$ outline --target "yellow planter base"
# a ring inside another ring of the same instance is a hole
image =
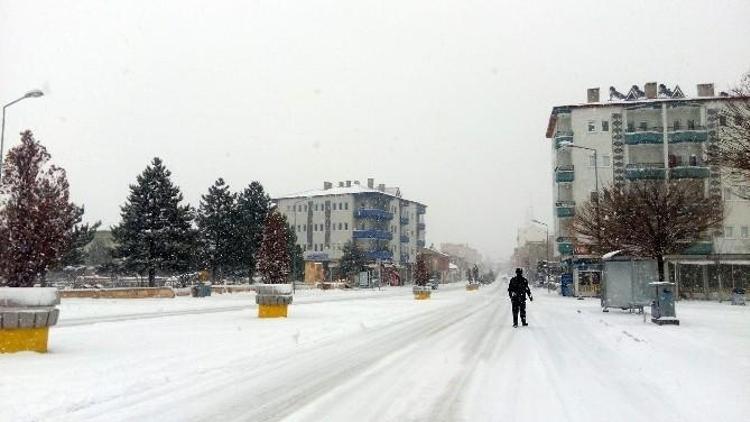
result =
[[[430,293],[428,292],[417,292],[419,293],[415,293],[415,299],[418,300],[425,300],[430,299]]]
[[[478,286],[474,287],[468,286],[466,286],[466,290],[469,291],[478,291]]]
[[[0,329],[0,353],[11,353],[25,351],[32,351],[42,353],[47,353],[49,327],[43,327],[41,328],[29,328],[7,329]]]
[[[258,305],[258,318],[277,318],[282,317],[286,318],[288,311],[288,305],[264,305],[260,304],[262,305]]]

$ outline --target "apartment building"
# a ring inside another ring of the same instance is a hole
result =
[[[386,262],[398,265],[407,265],[415,262],[418,251],[425,246],[426,225],[425,221],[426,205],[403,197],[398,187],[388,187],[384,184],[375,185],[374,179],[368,178],[366,186],[351,180],[339,182],[337,186],[330,182],[324,182],[323,188],[280,197],[273,199],[278,209],[287,219],[297,233],[297,243],[303,249],[305,260],[323,262],[337,261],[341,258],[343,246],[350,241],[356,243],[371,262]]]
[[[750,202],[739,197],[735,189],[723,179],[721,169],[706,163],[707,148],[718,139],[720,127],[724,123],[721,112],[723,105],[736,99],[723,92],[716,95],[713,84],[700,84],[696,86],[697,95],[689,98],[679,86],[670,87],[652,82],[641,88],[635,85],[625,94],[610,86],[608,100],[601,100],[599,88],[588,89],[586,103],[555,106],[550,115],[546,135],[551,141],[553,180],[554,230],[557,247],[556,255],[570,266],[578,292],[596,294],[601,268],[599,260],[583,245],[574,245],[570,231],[571,218],[575,215],[576,205],[588,201],[602,186],[626,184],[631,181],[646,179],[694,179],[704,181],[706,194],[723,198],[725,214],[725,227],[721,234],[695,244],[678,256],[669,257],[670,279],[680,279],[683,293],[691,292],[698,296],[715,297],[738,283],[734,278],[737,271],[745,272],[750,261]]]

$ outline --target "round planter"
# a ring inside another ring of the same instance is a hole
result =
[[[426,300],[430,299],[431,295],[431,287],[427,286],[416,286],[416,284],[413,288],[413,292],[416,300]]]
[[[256,302],[258,305],[258,318],[276,318],[288,316],[288,306],[293,302],[292,287],[288,284],[277,284],[275,285],[258,285],[256,288]]]
[[[11,353],[25,351],[33,351],[43,353],[47,352],[49,328],[57,323],[59,312],[55,305],[60,304],[60,296],[57,288],[18,288],[2,287],[0,291],[0,353]]]

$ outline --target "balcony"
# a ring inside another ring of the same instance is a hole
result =
[[[400,220],[400,224],[403,225],[408,225],[409,223],[409,218],[407,217],[401,217]]]
[[[635,132],[625,132],[625,144],[630,145],[653,144],[659,144],[663,143],[663,134],[660,128],[653,128],[655,129],[646,130]]]
[[[712,242],[708,241],[700,241],[691,245],[681,252],[684,255],[709,255],[713,253],[713,247]]]
[[[371,229],[367,230],[353,230],[353,239],[369,239],[388,240],[392,240],[392,233],[385,230],[380,230]]]
[[[556,149],[561,148],[562,144],[569,143],[573,143],[573,139],[574,133],[571,131],[557,131],[554,136],[554,144]]]
[[[668,143],[695,143],[706,142],[708,139],[708,133],[706,129],[701,127],[697,127],[694,129],[684,129],[670,130],[668,134]]]
[[[562,243],[558,243],[558,250],[561,255],[573,255],[574,249],[573,244],[569,242],[560,242]]]
[[[417,214],[421,215],[426,213],[426,207],[424,206],[418,206],[417,209]]]
[[[365,257],[369,260],[391,260],[393,256],[393,255],[390,251],[386,250],[381,250],[377,251],[369,251],[365,252]]]
[[[409,255],[407,254],[401,254],[400,257],[400,263],[408,263],[409,261]]]
[[[391,220],[393,217],[393,213],[384,210],[376,209],[356,209],[354,213],[355,218],[367,219],[382,220]]]
[[[710,171],[709,167],[703,166],[680,166],[670,168],[670,178],[677,179],[689,179],[706,178],[710,176]]]
[[[556,210],[556,214],[558,218],[571,217],[575,214],[575,201],[559,201],[555,203]]]
[[[417,229],[422,231],[426,229],[426,227],[425,223],[418,223],[417,225]]]
[[[665,173],[663,163],[640,163],[636,164],[630,164],[626,166],[625,173],[626,180],[643,180],[664,179]]]
[[[409,243],[409,237],[404,235],[401,235],[400,238],[400,242],[403,243]]]
[[[566,165],[564,166],[558,166],[555,170],[555,182],[574,182],[574,165]]]
[[[417,239],[417,244],[418,248],[424,248],[425,246],[425,240],[420,240],[422,239],[418,240]]]

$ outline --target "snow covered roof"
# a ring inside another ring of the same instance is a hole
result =
[[[382,191],[359,184],[352,184],[351,186],[337,187],[333,187],[326,189],[320,189],[304,191],[276,197],[273,200],[317,197],[324,196],[373,193],[384,195],[410,202],[412,202],[426,207],[426,205],[417,201],[409,200],[402,198],[398,189],[399,188],[388,188],[384,191]]]

